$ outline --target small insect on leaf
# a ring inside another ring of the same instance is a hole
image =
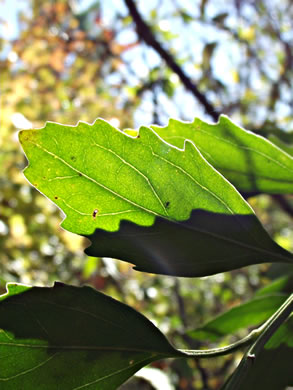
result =
[[[99,211],[100,210],[96,209],[93,211],[92,217],[95,219]]]

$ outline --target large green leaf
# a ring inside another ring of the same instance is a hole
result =
[[[42,130],[28,130],[20,133],[20,141],[29,160],[29,166],[24,172],[30,182],[59,206],[67,216],[61,224],[67,230],[90,237],[92,245],[86,252],[94,256],[107,256],[129,261],[137,265],[137,269],[148,272],[187,276],[207,275],[252,264],[266,262],[293,262],[293,256],[274,243],[262,227],[250,207],[232,185],[217,172],[201,155],[192,142],[186,141],[182,150],[167,144],[150,129],[142,126],[138,137],[134,138],[114,128],[104,120],[97,120],[94,125],[82,123],[75,127],[49,123]]]
[[[204,157],[233,184],[241,191],[248,192],[289,193],[293,193],[293,158],[285,152],[266,139],[249,131],[247,131],[235,124],[225,116],[222,115],[217,124],[211,124],[204,122],[197,118],[191,123],[182,122],[171,118],[167,127],[151,126],[164,140],[176,146],[182,148],[186,139],[192,140]]]
[[[224,336],[235,333],[240,329],[259,325],[270,317],[281,305],[287,298],[287,294],[271,294],[255,298],[238,306],[232,308],[209,321],[201,327],[189,331],[188,335],[193,338],[199,340],[208,340],[215,341]]]
[[[20,132],[20,141],[29,160],[29,166],[25,171],[25,175],[31,183],[52,200],[67,214],[62,224],[65,229],[81,234],[91,234],[97,227],[111,231],[117,231],[121,220],[129,220],[142,226],[151,226],[157,216],[176,221],[188,220],[192,209],[202,209],[213,213],[251,215],[252,210],[236,191],[205,161],[191,142],[187,142],[184,150],[179,150],[162,141],[152,130],[145,127],[141,128],[138,138],[131,137],[113,127],[103,120],[97,120],[93,126],[80,122],[76,128],[48,122],[42,130],[27,130]]]
[[[181,357],[185,354],[175,350],[159,330],[143,316],[131,308],[89,287],[74,287],[56,283],[53,288],[28,287],[12,284],[7,285],[8,293],[0,297],[0,390],[33,390],[31,389],[46,390],[58,389],[67,390],[89,389],[106,390],[115,389],[142,367],[155,360],[167,357]]]
[[[0,388],[4,390],[12,390],[16,389],[29,390],[33,389],[46,390],[56,389],[69,390],[89,389],[94,390],[112,390],[116,389],[142,367],[154,361],[164,358],[209,358],[227,354],[252,343],[263,330],[259,328],[244,338],[230,345],[214,349],[184,350],[176,350],[154,325],[142,315],[131,308],[89,287],[77,287],[56,283],[53,287],[32,287],[15,284],[7,284],[7,294],[0,296]]]
[[[291,315],[293,307],[293,294],[282,307],[268,321],[270,323],[248,350],[234,373],[223,388],[223,390],[247,390],[245,389],[256,390],[262,389],[271,390],[283,390],[293,385],[293,315]]]

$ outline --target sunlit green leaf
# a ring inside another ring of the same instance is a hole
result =
[[[231,182],[240,190],[246,192],[293,193],[293,158],[266,139],[251,132],[247,131],[233,123],[225,116],[221,116],[218,124],[211,124],[204,122],[197,118],[191,123],[184,123],[170,118],[168,126],[162,128],[155,126],[151,126],[159,135],[168,142],[180,148],[182,148],[186,139],[192,140],[204,157]]]
[[[42,130],[27,130],[20,133],[20,141],[29,160],[29,166],[24,173],[31,183],[60,207],[67,214],[61,226],[72,232],[89,236],[93,244],[87,251],[88,255],[118,258],[134,263],[140,271],[187,276],[202,276],[237,268],[247,265],[265,262],[292,262],[293,256],[273,242],[262,227],[250,207],[230,183],[221,176],[202,156],[190,141],[186,141],[182,150],[165,143],[150,128],[142,127],[138,137],[134,138],[114,128],[104,120],[99,120],[93,125],[82,123],[75,127],[49,123]]]

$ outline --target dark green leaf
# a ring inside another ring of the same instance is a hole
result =
[[[207,160],[231,182],[241,191],[246,192],[293,193],[293,158],[266,139],[251,132],[245,130],[233,123],[225,116],[221,116],[218,124],[211,124],[204,122],[197,118],[191,123],[184,123],[171,118],[167,127],[162,127],[152,126],[159,135],[168,142],[180,148],[182,148],[186,139],[193,141],[196,146]]]
[[[53,288],[25,287],[21,285],[7,284],[8,292],[0,298],[0,388],[4,390],[30,390],[34,389],[43,390],[61,389],[66,390],[90,389],[105,390],[115,389],[142,367],[155,360],[165,357],[179,357],[184,355],[173,348],[161,332],[147,319],[131,308],[89,287],[78,288],[57,283]]]
[[[241,366],[236,370],[234,377],[239,376],[243,377],[237,387],[234,387],[234,384],[229,388],[229,381],[223,390],[258,390],[262,389],[269,390],[285,390],[289,386],[293,386],[293,372],[292,368],[293,356],[293,317],[291,316],[277,331],[268,342],[262,351],[256,358],[252,357],[248,358],[250,369],[241,376]]]
[[[194,330],[189,331],[188,335],[195,339],[216,341],[220,338],[227,335],[235,333],[240,329],[241,329],[253,326],[257,326],[268,319],[281,305],[286,299],[288,295],[282,294],[272,294],[256,298],[238,306],[232,308],[224,313],[209,321],[203,326]]]
[[[150,227],[144,227],[136,225],[128,221],[121,221],[119,232],[108,232],[98,228],[93,235],[87,236],[93,244],[85,250],[89,256],[110,257],[130,262],[135,265],[136,270],[153,273],[191,277],[208,275],[242,267],[253,264],[271,261],[276,262],[292,262],[292,257],[270,239],[254,216],[246,216],[242,215],[232,216],[211,213],[200,210],[195,210],[188,221],[174,223],[162,218],[157,218],[154,225]]]
[[[278,278],[273,281],[269,285],[265,286],[257,291],[255,295],[257,296],[261,296],[274,293],[280,293],[278,292],[285,293],[291,293],[293,290],[293,275],[291,272],[291,274],[284,276]]]
[[[284,309],[280,308],[267,328],[258,338],[253,345],[249,348],[238,367],[234,373],[223,388],[223,390],[257,390],[261,389],[272,390],[284,390],[288,386],[293,386],[293,372],[292,368],[293,356],[293,321],[292,311],[293,301],[293,295],[287,300],[292,302]]]
[[[20,140],[30,163],[25,173],[28,180],[62,209],[66,216],[61,226],[72,232],[89,236],[93,244],[86,252],[91,255],[117,258],[134,263],[140,271],[186,276],[202,276],[263,262],[293,262],[293,256],[273,242],[262,227],[250,207],[230,183],[221,176],[201,155],[191,142],[186,140],[183,151],[165,143],[150,129],[142,127],[137,138],[130,137],[104,121],[98,120],[93,126],[81,122],[77,127],[48,123],[44,129],[20,132]]]

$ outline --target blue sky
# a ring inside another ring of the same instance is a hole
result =
[[[18,12],[29,9],[27,0],[0,0],[0,10],[1,20],[4,21],[4,24],[0,24],[0,34],[8,39],[12,39],[16,38],[19,32],[19,26],[18,22],[17,17]]]
[[[190,24],[189,29],[185,29],[180,18],[172,18],[172,25],[170,21],[170,14],[174,8],[174,1],[168,1],[150,0],[146,1],[140,0],[137,4],[142,15],[149,21],[151,9],[156,9],[158,26],[177,35],[172,41],[172,48],[177,50],[177,58],[181,59],[188,56],[189,60],[182,65],[186,72],[193,80],[197,80],[200,73],[200,65],[202,58],[202,52],[204,45],[214,41],[218,42],[212,62],[214,76],[229,87],[229,93],[233,101],[233,94],[237,95],[238,87],[237,83],[233,83],[233,73],[241,62],[241,53],[238,45],[229,40],[225,32],[219,33],[219,30],[208,25],[204,26],[195,21]],[[119,82],[119,77],[127,75],[128,86],[135,86],[142,79],[148,77],[149,69],[161,63],[157,54],[150,48],[140,45],[124,53],[123,58],[135,70],[136,76],[134,76],[122,68],[112,80],[113,84]],[[175,100],[168,99],[164,93],[159,94],[160,105],[164,108],[165,115],[160,115],[164,122],[168,116],[182,117],[186,119],[191,119],[196,115],[208,119],[201,107],[181,85],[176,91]],[[19,32],[19,27],[17,16],[20,11],[29,12],[30,0],[0,0],[0,12],[1,18],[5,23],[0,24],[0,34],[8,39],[15,39]],[[230,13],[226,23],[235,28],[242,27],[235,13],[235,7],[231,5],[232,1],[218,0],[217,2],[213,1],[207,3],[206,13],[210,18],[224,11]],[[114,22],[117,9],[122,15],[127,13],[123,0],[109,0],[101,2],[103,19],[110,27]],[[146,93],[142,102],[135,115],[135,122],[137,126],[143,123],[148,125],[152,120],[152,94]],[[198,16],[200,0],[181,0],[177,3],[184,8],[194,17]],[[132,27],[123,31],[117,38],[122,43],[130,42],[136,40],[136,35]],[[95,0],[68,0],[82,11],[90,6]],[[256,74],[254,85],[254,92],[260,95],[264,93],[259,78]],[[247,9],[247,16],[253,22],[254,15],[249,15],[251,7]],[[2,53],[5,57],[10,50],[8,45]],[[267,59],[268,67],[271,60]],[[257,115],[261,115],[260,110]]]
[[[221,49],[217,49],[213,61],[221,63],[221,67],[214,67],[214,74],[224,82],[229,83],[233,94],[233,84],[231,87],[231,64],[239,55],[238,49],[230,45],[223,48],[225,40],[220,36],[219,32],[208,26],[204,28],[197,23],[193,23],[187,33],[180,18],[172,18],[172,25],[170,21],[170,16],[174,10],[174,3],[169,1],[149,0],[137,2],[140,12],[148,20],[151,10],[155,9],[157,13],[157,21],[159,21],[159,27],[178,35],[171,43],[179,54],[179,58],[190,57],[189,61],[184,63],[183,68],[190,77],[196,80],[200,73],[200,69],[196,67],[196,63],[200,64],[204,45],[215,40],[221,41]],[[148,76],[150,69],[162,63],[158,55],[153,49],[140,45],[123,54],[124,60],[133,68],[134,72],[129,72],[126,67],[117,73],[116,77],[111,76],[108,82],[115,84],[119,83],[119,78],[125,75],[129,86],[135,86]],[[174,99],[168,99],[164,93],[159,93],[158,98],[160,105],[164,109],[160,116],[162,122],[166,122],[168,117],[172,116],[192,119],[195,113],[204,119],[209,119],[202,108],[188,92],[179,83]],[[0,0],[0,12],[6,24],[0,28],[0,33],[10,39],[16,38],[19,30],[17,15],[22,10],[29,12],[29,0]],[[136,126],[152,123],[153,119],[153,93],[145,93],[142,103],[135,113],[134,118]],[[114,23],[117,10],[123,15],[127,15],[128,11],[125,6],[123,0],[101,1],[103,21],[110,26]],[[180,0],[180,6],[186,9],[192,16],[197,16],[199,0]],[[122,43],[135,41],[136,35],[132,26],[118,35],[117,39]],[[96,0],[68,0],[77,11],[81,12],[87,9]],[[211,4],[207,11],[211,16],[219,13],[219,8]],[[219,0],[219,6],[226,11],[227,5],[224,0]],[[2,56],[7,54],[9,50],[8,46]]]

